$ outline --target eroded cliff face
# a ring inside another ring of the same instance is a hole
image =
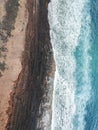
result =
[[[48,12],[47,8],[48,6],[49,0],[9,0],[6,2],[0,0],[1,11],[0,22],[0,76],[1,74],[0,83],[0,130],[50,130],[51,118],[51,111],[52,95],[53,83],[53,79],[55,68],[53,58],[52,47],[50,42],[49,31],[48,16]]]

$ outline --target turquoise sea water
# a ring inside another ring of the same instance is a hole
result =
[[[91,27],[92,35],[91,33],[92,39],[91,55],[92,57],[91,67],[92,71],[92,95],[91,99],[87,105],[86,109],[87,113],[85,117],[86,124],[85,129],[86,130],[98,130],[98,0],[91,0],[91,12],[90,10],[91,18]]]
[[[54,57],[56,65],[55,79],[54,84],[53,100],[52,109],[52,121],[51,130],[98,130],[98,0],[51,0],[51,2],[49,5],[49,14],[50,32],[51,40],[53,48],[54,53]]]

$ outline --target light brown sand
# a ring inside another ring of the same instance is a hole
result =
[[[17,78],[22,68],[21,63],[21,59],[22,53],[24,49],[25,39],[25,31],[28,18],[28,13],[27,15],[25,4],[26,6],[26,0],[21,0],[19,1],[20,5],[18,13],[15,24],[15,28],[12,32],[13,37],[10,37],[10,38],[6,44],[6,46],[8,50],[8,52],[6,52],[7,58],[6,56],[5,63],[7,64],[7,68],[4,72],[2,77],[0,79],[0,130],[5,130],[4,126],[5,126],[7,120],[7,116],[6,111],[8,107],[8,101],[10,97],[10,93],[14,86],[14,81],[18,79]],[[2,15],[3,17],[5,13],[4,8],[4,0],[0,0],[0,21],[2,21]],[[5,60],[1,58],[0,61]],[[2,42],[1,40],[0,42]]]

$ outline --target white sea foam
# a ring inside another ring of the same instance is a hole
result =
[[[49,14],[50,30],[51,40],[53,48],[55,61],[56,63],[56,68],[54,85],[53,104],[52,110],[53,112],[52,121],[52,125],[51,129],[54,130],[73,130],[73,119],[77,108],[75,100],[76,82],[74,75],[76,68],[76,63],[74,55],[74,52],[76,48],[78,45],[78,39],[80,35],[82,22],[83,16],[83,12],[82,12],[85,5],[88,1],[89,0],[51,0],[51,2],[49,5]],[[79,108],[78,106],[78,110],[79,120],[83,120],[79,118],[83,117],[82,116],[81,112],[84,111],[84,108]],[[88,75],[86,71],[84,76]],[[85,86],[83,91],[81,91],[85,93]],[[87,101],[82,104],[83,106],[84,105]],[[87,60],[86,62],[85,62],[87,65],[88,67]],[[80,98],[80,102],[82,99]],[[84,96],[79,95],[82,97]],[[78,129],[81,130],[83,129]]]

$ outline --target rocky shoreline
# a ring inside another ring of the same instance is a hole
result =
[[[53,56],[52,46],[51,46],[49,33],[48,12],[48,6],[49,0],[25,0],[25,7],[24,5],[26,14],[27,24],[25,24],[23,49],[21,49],[21,54],[20,58],[21,68],[17,75],[11,88],[9,91],[10,97],[10,99],[6,99],[9,103],[8,107],[6,112],[8,116],[6,120],[6,127],[2,127],[1,126],[2,130],[50,130],[51,118],[51,108],[52,100],[53,82],[55,67]],[[46,117],[48,121],[45,124],[44,119],[45,119]]]

